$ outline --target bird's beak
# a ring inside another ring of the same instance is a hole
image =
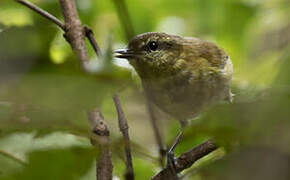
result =
[[[134,57],[134,52],[130,50],[126,49],[120,49],[115,51],[114,50],[115,56],[115,57],[120,58],[125,58],[126,59]]]
[[[136,51],[128,49],[121,49],[114,51],[115,55],[115,57],[119,58],[123,58],[128,59],[136,57],[136,56],[144,54],[144,52],[142,51]]]

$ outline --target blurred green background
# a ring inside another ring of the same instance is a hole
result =
[[[120,20],[126,16],[118,11],[120,4],[126,3],[131,18],[126,21],[132,23],[131,30],[136,34],[152,31],[157,31],[186,36],[193,36],[215,42],[229,53],[234,65],[233,92],[236,96],[233,104],[221,104],[205,112],[186,129],[184,140],[177,150],[177,154],[186,151],[211,137],[215,138],[222,148],[198,162],[184,174],[187,179],[197,180],[212,179],[264,179],[290,179],[290,157],[290,18],[290,0],[121,0],[77,0],[81,21],[91,27],[102,50],[109,53],[110,48],[124,48],[127,42],[126,31]],[[0,0],[0,7],[0,179],[95,179],[95,164],[96,149],[92,148],[89,141],[90,126],[87,117],[87,111],[97,107],[101,108],[110,127],[114,158],[114,175],[122,179],[125,168],[120,150],[121,136],[117,126],[117,116],[111,96],[116,92],[120,93],[121,99],[129,124],[133,147],[133,154],[136,178],[139,180],[148,179],[158,172],[158,152],[138,78],[125,60],[114,59],[105,62],[95,57],[92,47],[88,47],[92,62],[90,68],[93,73],[89,75],[81,71],[77,59],[73,56],[70,46],[63,38],[61,30],[52,23],[13,0]],[[178,123],[158,111],[164,139],[169,145],[179,130]],[[30,0],[36,4],[63,20],[58,0]]]

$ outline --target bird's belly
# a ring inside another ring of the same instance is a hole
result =
[[[146,82],[146,89],[150,94],[150,99],[162,110],[177,119],[181,121],[185,121],[189,119],[195,118],[207,105],[219,100],[224,99],[226,95],[229,91],[229,87],[226,86],[218,80],[210,81],[211,82],[199,80],[192,84],[187,81],[180,81],[176,82],[171,80],[169,81],[152,81]]]

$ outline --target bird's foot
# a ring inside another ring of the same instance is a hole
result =
[[[169,150],[167,154],[167,168],[169,168],[172,175],[172,180],[178,180],[178,174],[176,166],[176,159],[174,153],[174,152],[176,148],[180,143],[183,138],[183,136],[182,132],[180,132],[174,142],[174,143]]]
[[[169,177],[172,177],[172,180],[178,180],[178,174],[176,166],[176,159],[174,153],[175,152],[168,152],[167,157],[167,167],[170,171],[171,176]]]

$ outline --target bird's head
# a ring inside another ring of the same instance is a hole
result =
[[[223,68],[226,62],[227,56],[224,50],[220,49],[213,43],[195,38],[184,38],[179,36],[166,34],[166,33],[150,32],[135,36],[129,43],[126,49],[114,51],[117,53],[116,57],[128,59],[130,63],[137,71],[141,78],[162,78],[174,75],[182,71],[184,72],[193,71],[211,71],[215,69]]]
[[[117,53],[116,57],[128,59],[129,63],[134,67],[141,77],[145,75],[145,78],[150,76],[154,77],[155,76],[168,74],[172,73],[174,65],[178,59],[178,58],[182,52],[182,37],[171,35],[164,33],[156,33],[151,32],[138,35],[131,40],[128,45],[126,49],[123,49],[115,51]]]

